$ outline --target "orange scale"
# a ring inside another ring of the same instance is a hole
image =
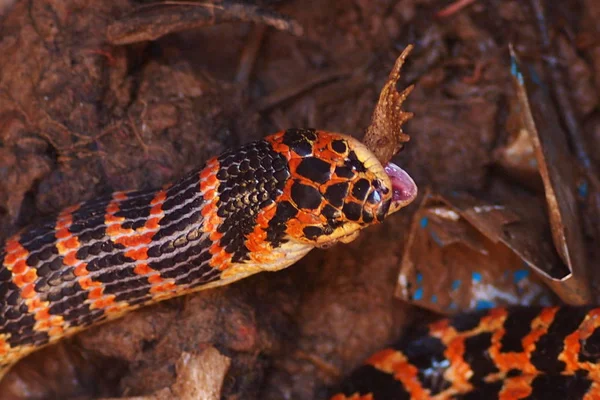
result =
[[[216,174],[216,173],[218,169],[218,164],[219,164],[216,158],[212,158],[207,162],[206,166],[200,173],[200,178],[203,180],[207,178],[211,175]]]
[[[133,259],[139,261],[146,260],[148,259],[148,255],[147,253],[148,249],[147,247],[144,247],[133,250],[130,250],[125,253],[125,256]]]
[[[214,230],[210,233],[209,238],[212,242],[215,242],[219,240],[223,237],[223,234],[217,231],[218,230]]]
[[[296,219],[290,219],[287,224],[286,233],[293,237],[302,237],[303,233],[303,229],[305,226],[305,224],[303,224],[299,221]]]
[[[119,224],[110,224],[110,226],[107,222],[106,234],[112,237],[121,235],[129,233],[128,231],[122,229],[121,225]]]
[[[155,284],[161,283],[165,281],[163,279],[158,273],[153,275],[148,278],[148,282],[154,285]]]
[[[28,300],[26,303],[30,312],[36,310],[37,310],[48,305],[48,302],[43,302],[40,298],[36,297],[35,298]]]
[[[11,239],[7,241],[5,247],[5,251],[10,254],[11,253],[15,252],[23,248],[19,242],[17,237],[16,239]]]
[[[218,227],[222,222],[222,219],[215,213],[211,216],[209,217],[208,222],[213,229],[211,230],[216,230]],[[202,230],[205,232],[211,232],[205,225]]]
[[[262,238],[257,235],[246,240],[246,246],[251,253],[249,254],[256,253],[270,252],[272,251],[271,247],[265,240],[267,237],[266,233]]]
[[[210,260],[209,265],[214,268],[217,268],[222,271],[227,269],[230,265],[231,258],[231,254],[230,254],[223,250],[222,252],[216,255]]]
[[[564,344],[564,348],[560,355],[559,354],[558,360],[562,361],[566,364],[564,370],[567,373],[573,373],[581,368],[580,366],[578,358],[581,347],[580,342],[580,332],[577,330],[565,337],[563,344]]]
[[[454,332],[453,337],[456,333],[454,329],[450,326],[450,322],[447,318],[439,321],[429,324],[429,333],[430,335],[440,339],[444,336],[448,335],[449,332]]]
[[[64,239],[68,238],[72,235],[69,230],[68,228],[64,227],[60,228],[58,228],[55,233],[55,238],[59,239]]]
[[[147,229],[156,230],[159,228],[159,223],[161,219],[162,218],[158,218],[154,217],[145,222],[145,226]],[[162,210],[159,212],[162,213]]]
[[[31,283],[35,281],[37,277],[37,273],[36,270],[31,268],[24,274],[23,275],[23,281],[26,283]]]
[[[201,184],[204,187],[214,187],[218,185],[219,184],[219,180],[216,175],[216,171],[215,170],[215,174],[212,174],[207,177]]]
[[[326,223],[323,216],[314,212],[308,212],[301,210],[300,210],[295,219],[299,221],[301,224],[306,225],[313,225],[322,223]]]
[[[11,267],[13,263],[14,264],[18,257],[13,253],[7,253],[5,257],[3,262],[5,266],[7,266],[10,270],[10,265]]]
[[[444,352],[445,357],[450,361],[450,366],[446,372],[446,379],[450,380],[460,390],[469,390],[472,386],[469,382],[470,377],[472,376],[473,372],[469,364],[464,360],[465,346],[464,337],[457,337],[448,344],[446,349]]]
[[[160,285],[154,286],[150,289],[150,293],[154,294],[156,293],[169,292],[174,290],[177,286],[172,282],[166,282]]]
[[[595,400],[600,399],[600,382],[596,381],[594,381],[588,389],[587,393],[583,396],[582,400]]]
[[[51,329],[51,324],[49,320],[41,320],[43,321],[38,321],[34,326],[34,330],[37,331],[49,331],[47,330]]]
[[[498,394],[498,400],[513,400],[522,399],[527,397],[531,395],[532,390],[531,383],[535,376],[522,376],[518,377],[512,377],[505,380],[503,384],[502,388]]]
[[[48,330],[48,335],[51,337],[60,337],[63,335],[64,331],[63,327],[57,326],[53,327]]]
[[[81,278],[78,282],[83,290],[87,290],[93,287],[97,287],[102,285],[102,283],[93,281],[89,276],[84,276],[86,277]]]
[[[396,380],[401,382],[413,399],[418,399],[427,398],[429,393],[422,385],[418,377],[418,368],[408,362],[402,353],[393,349],[386,349],[371,357],[367,363],[379,370],[393,375]]]
[[[274,261],[279,258],[279,257],[273,254],[271,250],[266,250],[262,249],[251,253],[250,256],[253,261],[257,263],[270,263]]]
[[[214,212],[216,215],[216,205],[213,203],[207,203],[203,208],[201,212],[201,214],[203,217],[207,217],[209,215],[213,215]]]
[[[13,275],[18,275],[23,273],[29,268],[26,263],[26,260],[22,259],[20,259],[13,265],[11,271]]]
[[[36,293],[34,285],[30,283],[26,286],[22,288],[21,295],[21,297],[25,299],[29,299],[35,296],[38,293]]]
[[[68,266],[74,266],[78,264],[81,260],[78,260],[76,256],[77,252],[75,251],[70,251],[63,259],[63,263]]]
[[[128,304],[116,303],[107,307],[106,306],[105,312],[109,314],[114,314],[123,312],[124,310],[128,308]]]
[[[221,252],[222,248],[218,243],[213,243],[209,248],[208,252],[210,253],[208,254],[214,255],[220,252]]]
[[[20,288],[24,286],[25,284],[24,280],[23,279],[23,275],[21,274],[17,275],[13,275],[12,280],[15,285]]]
[[[127,193],[125,192],[117,192],[113,194],[113,199],[115,200],[122,201],[127,199],[128,197]]]
[[[106,214],[108,214],[115,218],[119,218],[112,215],[114,214],[120,210],[120,207],[118,203],[114,201],[113,201],[107,206],[106,210]]]
[[[34,317],[36,321],[44,321],[49,320],[50,317],[49,310],[48,308],[45,308],[41,310],[37,312],[36,312]],[[51,321],[48,321],[48,325],[50,322]]]
[[[70,225],[72,222],[73,217],[71,213],[72,212],[66,211],[68,210],[64,210],[58,215],[56,225],[58,227],[64,227]]]
[[[328,149],[325,149],[320,153],[318,158],[322,159],[322,160],[334,165],[336,165],[341,159],[340,155]]]
[[[154,270],[147,265],[148,264],[140,263],[135,266],[134,270],[133,270],[135,274],[140,275],[145,275],[150,273]]]
[[[350,397],[346,397],[346,396],[342,394],[338,394],[331,398],[331,400],[374,400],[373,393],[368,393],[370,394],[362,395],[358,394],[354,394]]]
[[[216,195],[216,191],[213,189],[209,189],[211,190],[207,190],[203,195],[204,200],[206,201],[210,201],[215,200],[215,205],[217,199],[215,199]]]
[[[87,263],[82,263],[76,266],[74,270],[74,275],[79,277],[80,276],[84,276],[88,274],[87,267]]]
[[[165,190],[159,190],[153,199],[152,199],[150,204],[154,206],[165,201],[166,199],[167,194]]]
[[[292,175],[294,176],[298,173],[296,173],[298,167],[303,160],[305,158],[302,158],[298,156],[293,156],[288,162],[288,166]]]
[[[104,309],[114,304],[114,300],[115,296],[113,295],[108,295],[96,300],[91,303],[90,308],[91,309]]]
[[[103,295],[103,290],[104,288],[100,286],[97,286],[88,292],[88,299],[98,299],[102,297]]]

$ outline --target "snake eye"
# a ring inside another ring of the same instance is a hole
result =
[[[368,197],[367,200],[370,204],[378,204],[380,201],[381,203],[382,198],[379,192],[379,190],[375,189],[377,190],[373,190]]]

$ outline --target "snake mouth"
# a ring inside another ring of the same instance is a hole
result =
[[[416,197],[418,193],[418,188],[414,181],[407,172],[395,164],[390,162],[384,168],[386,173],[390,179],[392,186],[392,201],[388,215],[410,204]]]

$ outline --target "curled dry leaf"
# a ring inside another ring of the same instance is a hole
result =
[[[177,377],[175,383],[169,388],[165,388],[147,396],[126,397],[120,400],[168,400],[172,399],[189,400],[219,400],[221,397],[221,390],[222,384],[231,362],[229,358],[222,355],[213,347],[209,347],[199,354],[182,353],[180,358],[177,363],[176,370]],[[103,399],[106,400],[117,400],[115,399]]]
[[[511,46],[511,72],[520,114],[520,126],[527,131],[534,147],[536,159],[543,183],[553,240],[558,253],[572,274],[568,279],[551,283],[552,288],[568,304],[585,304],[591,301],[586,254],[579,213],[575,195],[576,171],[574,161],[569,151],[565,133],[561,130],[556,111],[547,95],[548,91],[539,80],[530,80],[523,71],[516,54]]]
[[[223,1],[215,3],[207,2],[177,1],[171,2],[149,4],[138,8],[131,13],[107,26],[107,38],[110,43],[116,45],[122,45],[145,41],[155,40],[170,33],[232,21],[244,21],[265,24],[280,30],[287,31],[297,36],[302,36],[303,30],[299,23],[289,18],[267,9],[254,5],[231,1]]]
[[[407,245],[402,259],[396,294],[400,298],[437,312],[446,314],[505,305],[549,305],[556,299],[546,285],[555,277],[567,278],[569,273],[554,250],[548,232],[546,219],[539,205],[529,196],[524,196],[512,202],[494,203],[484,201],[463,193],[453,192],[447,196],[427,193],[414,217]],[[510,192],[507,196],[515,197]]]
[[[411,85],[399,93],[396,87],[400,77],[401,68],[414,46],[408,45],[403,51],[396,61],[394,66],[388,77],[388,79],[382,90],[377,104],[372,116],[372,120],[363,139],[363,143],[373,152],[382,164],[388,163],[394,155],[400,151],[404,143],[408,142],[410,137],[402,132],[402,125],[412,117],[413,113],[402,111],[402,105],[415,86]]]
[[[511,101],[510,113],[508,117],[507,126],[510,136],[506,145],[500,147],[494,150],[493,157],[495,162],[507,176],[537,192],[543,192],[543,184],[541,179],[534,149],[529,133],[522,126],[520,122],[520,117],[519,108],[517,104],[517,100],[514,96]]]

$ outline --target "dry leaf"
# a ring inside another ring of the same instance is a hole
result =
[[[272,11],[255,5],[226,1],[218,3],[210,3],[187,1],[177,1],[179,2],[164,3],[156,2],[140,7],[129,14],[109,25],[107,29],[107,39],[111,44],[118,45],[130,44],[145,41],[155,40],[170,33],[232,21],[245,21],[265,24],[280,30],[287,31],[298,36],[302,34],[303,30],[299,23]]]
[[[556,293],[568,304],[588,304],[591,300],[591,296],[585,250],[575,193],[576,172],[573,160],[569,152],[565,134],[561,129],[557,114],[548,96],[548,92],[539,80],[531,80],[524,74],[516,54],[511,46],[511,68],[512,78],[518,101],[522,129],[527,131],[532,141],[540,173],[543,181],[552,235],[557,252],[572,273],[571,277],[561,282],[555,282],[551,284]]]
[[[531,208],[517,209],[512,206],[486,202],[463,193],[454,192],[447,196],[426,194],[420,207],[414,217],[407,245],[402,260],[396,296],[437,312],[446,314],[505,305],[551,305],[555,299],[551,291],[544,283],[552,280],[546,276],[553,274],[565,277],[569,274],[552,248],[551,238],[543,235],[548,231],[537,227],[547,227],[543,213],[535,213],[535,202],[525,201]]]
[[[373,152],[382,164],[388,163],[394,155],[400,151],[404,143],[408,142],[410,137],[402,132],[402,125],[412,117],[413,113],[402,111],[402,105],[413,89],[412,85],[408,87],[401,92],[398,92],[396,86],[400,77],[401,69],[413,46],[409,44],[404,50],[396,61],[394,66],[388,77],[388,79],[382,90],[377,104],[372,116],[372,120],[363,139],[363,143]]]

